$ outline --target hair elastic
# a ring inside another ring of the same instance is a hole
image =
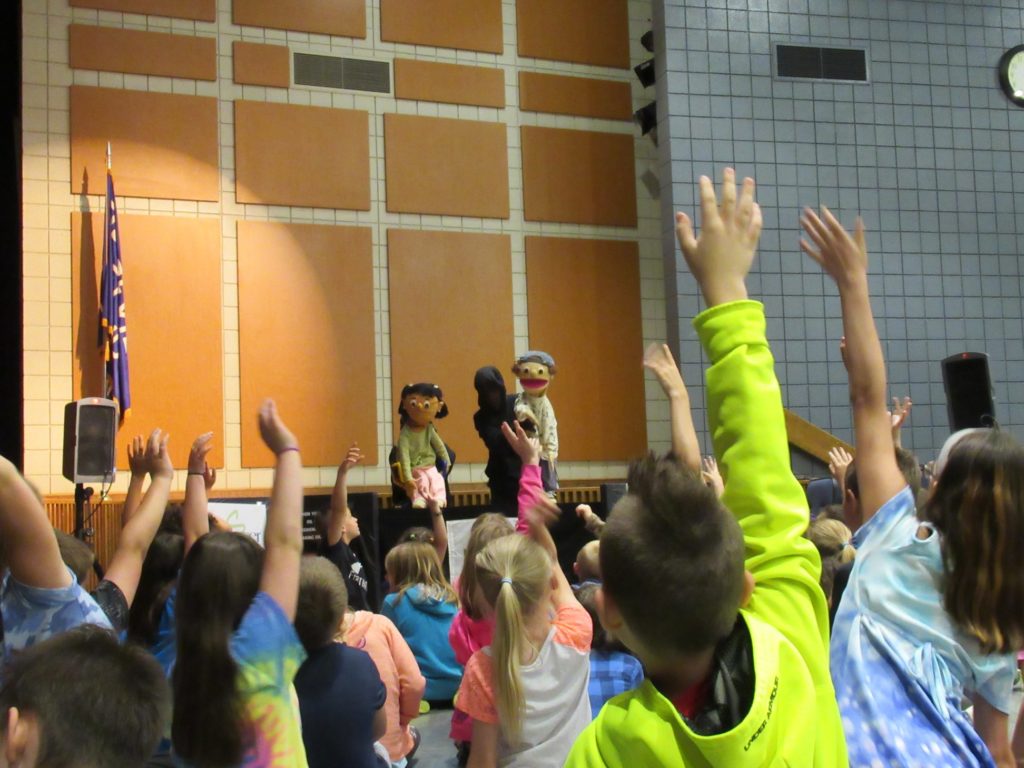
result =
[[[499,581],[502,585],[506,584],[513,585],[513,580],[509,577],[504,577]]]

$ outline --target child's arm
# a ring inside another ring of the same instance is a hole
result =
[[[544,494],[540,464],[540,444],[538,438],[529,438],[517,420],[514,429],[506,423],[501,424],[502,433],[510,446],[519,457],[522,463],[517,502],[518,510],[516,528],[517,533],[526,533],[528,529],[526,516],[528,511]]]
[[[700,448],[690,409],[690,403],[687,390],[678,367],[667,344],[652,344],[646,351],[643,362],[645,368],[653,372],[669,400],[673,454],[680,463],[698,472],[701,472],[701,461]]]
[[[431,516],[431,525],[434,542],[434,546],[440,561],[444,561],[448,547],[448,534],[442,508],[437,501],[432,500],[428,502],[428,510]]]
[[[592,509],[589,504],[581,504],[576,507],[576,513],[583,522],[586,530],[596,537],[600,536],[606,524]]]
[[[265,557],[259,588],[276,601],[290,621],[294,620],[298,596],[299,570],[303,550],[302,527],[303,491],[301,479],[302,467],[296,440],[279,417],[274,400],[267,399],[261,407],[259,417],[260,432],[264,442],[276,456],[276,466],[264,537]]]
[[[1009,719],[1007,714],[996,709],[981,695],[975,695],[971,697],[974,706],[973,720],[975,729],[990,751],[997,768],[1015,768],[1016,762],[1009,740]]]
[[[829,461],[829,470],[838,486],[840,498],[845,500],[846,484],[846,475],[848,467],[853,461],[853,457],[843,446],[836,446],[828,451]]]
[[[892,423],[886,408],[886,372],[882,350],[875,326],[868,289],[866,249],[863,222],[858,218],[853,236],[846,232],[829,210],[822,208],[822,219],[807,208],[800,222],[814,246],[801,239],[801,248],[833,278],[839,290],[846,343],[846,358],[853,415],[860,503],[863,523],[867,523],[879,508],[907,485],[897,465],[893,447]]]
[[[342,538],[346,514],[348,510],[347,495],[347,475],[350,469],[363,459],[363,455],[357,444],[353,443],[349,448],[337,471],[335,484],[332,492],[330,512],[327,528],[327,546],[334,546]]]
[[[498,723],[488,723],[473,719],[471,747],[467,768],[497,768],[498,746],[500,727]]]
[[[46,512],[29,485],[10,461],[0,455],[0,539],[5,547],[11,577],[25,586],[56,589],[70,586],[73,578],[61,557],[56,538]]]
[[[206,484],[207,470],[206,458],[212,449],[213,432],[208,432],[196,437],[189,454],[185,494],[182,510],[182,523],[184,538],[184,553],[188,553],[194,543],[201,537],[209,532],[208,501]]]
[[[142,497],[144,480],[147,472],[144,454],[145,446],[142,436],[136,435],[127,447],[129,467],[131,474],[130,480],[124,503],[122,514],[122,527],[126,525],[137,510]]]
[[[1014,756],[1018,763],[1018,766],[1024,766],[1024,707],[1022,707],[1018,716],[1013,736],[1012,745],[1012,751]]]
[[[547,526],[558,520],[561,514],[561,510],[555,502],[542,494],[536,501],[527,514],[528,536],[540,545],[548,553],[552,560],[554,577],[556,582],[552,597],[552,604],[555,609],[568,605],[579,605],[569,583],[558,562],[557,549]]]
[[[905,397],[901,400],[897,397],[893,397],[892,402],[892,409],[890,413],[891,429],[894,446],[898,448],[902,448],[902,428],[908,417],[912,408],[912,402],[910,397]]]
[[[174,469],[167,452],[168,435],[156,429],[149,438],[143,457],[143,463],[151,475],[150,485],[136,512],[123,527],[117,548],[103,578],[120,587],[129,608],[134,600],[146,554],[161,524],[169,495]]]
[[[702,233],[696,240],[688,216],[677,213],[678,235],[684,255],[710,307],[693,321],[711,364],[706,374],[708,415],[715,451],[726,483],[721,501],[738,520],[746,543],[745,565],[757,582],[747,608],[782,632],[800,652],[819,686],[828,686],[828,606],[819,584],[820,558],[814,546],[803,535],[809,521],[808,499],[792,472],[781,394],[767,337],[763,306],[748,300],[744,280],[753,260],[761,224],[760,212],[753,199],[753,180],[746,180],[737,206],[734,172],[726,170],[720,209],[710,179],[701,177]]]

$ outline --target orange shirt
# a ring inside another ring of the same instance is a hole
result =
[[[345,636],[345,644],[367,652],[376,666],[387,693],[385,708],[387,727],[385,734],[380,740],[394,762],[400,760],[413,748],[413,740],[409,730],[409,722],[419,714],[419,707],[425,687],[425,680],[408,645],[393,623],[386,617],[366,611],[357,611],[351,616],[350,625]]]

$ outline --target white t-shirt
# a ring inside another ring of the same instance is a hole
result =
[[[519,745],[508,745],[502,737],[499,747],[499,767],[561,768],[576,739],[592,720],[588,691],[590,646],[593,630],[589,614],[578,603],[559,608],[550,631],[535,660],[520,669],[525,706]],[[466,667],[458,698],[458,707],[477,721],[496,724],[500,722],[493,673],[492,650],[488,647],[474,653]]]

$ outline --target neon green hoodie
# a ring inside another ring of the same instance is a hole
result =
[[[803,535],[808,523],[808,507],[804,491],[792,473],[781,396],[765,331],[764,307],[756,301],[741,301],[710,308],[693,321],[711,363],[706,375],[708,411],[715,452],[726,484],[722,502],[736,515],[746,539],[745,565],[757,583],[749,603],[740,613],[751,635],[756,689],[751,708],[738,725],[724,733],[702,737],[689,728],[672,704],[647,680],[640,688],[612,699],[577,741],[566,764],[570,768],[644,768],[648,766],[817,766],[839,768],[848,764],[842,727],[828,667],[828,606],[819,585],[820,559],[815,548]]]

